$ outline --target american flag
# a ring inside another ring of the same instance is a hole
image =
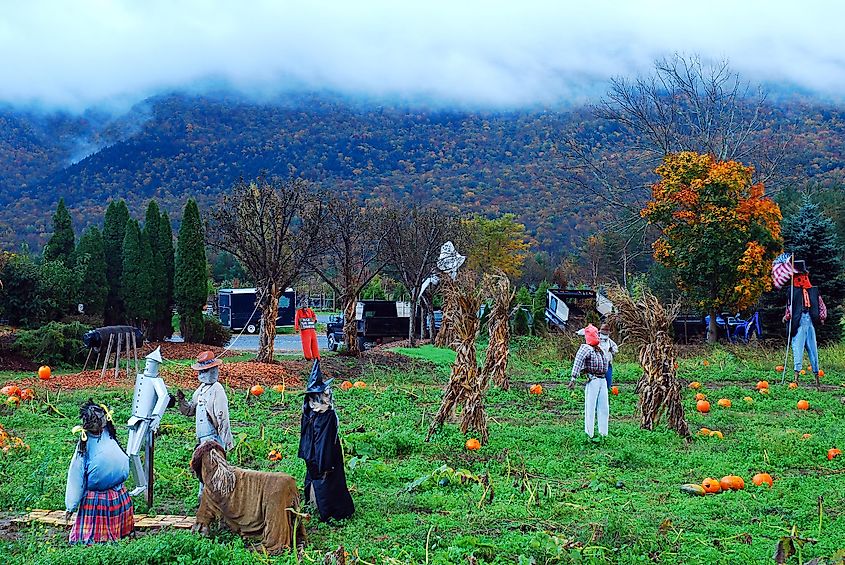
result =
[[[795,272],[791,259],[791,255],[788,253],[782,253],[773,261],[772,276],[775,288],[780,289],[788,282]]]

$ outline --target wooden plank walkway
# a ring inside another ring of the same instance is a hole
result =
[[[169,527],[183,529],[189,529],[195,524],[195,516],[157,515],[135,514],[135,529],[143,529],[164,528]],[[65,519],[65,512],[60,510],[53,511],[37,509],[24,516],[12,519],[13,522],[29,522],[34,521],[56,526],[71,526],[76,516],[72,514],[70,522]]]

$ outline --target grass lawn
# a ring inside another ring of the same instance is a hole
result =
[[[827,449],[845,445],[843,392],[845,348],[822,350],[825,383],[838,388],[821,391],[781,386],[773,368],[783,351],[716,350],[680,361],[679,375],[686,381],[699,380],[713,407],[708,415],[695,412],[692,389],[683,389],[689,426],[723,431],[724,439],[696,438],[688,444],[668,430],[644,431],[637,425],[635,385],[640,367],[622,357],[613,374],[621,394],[611,397],[610,437],[597,445],[586,441],[583,429],[583,386],[566,389],[568,363],[542,340],[523,340],[511,355],[511,391],[489,390],[490,444],[468,453],[456,425],[450,423],[429,443],[424,442],[429,421],[437,409],[454,353],[429,347],[401,352],[433,363],[404,370],[374,367],[361,375],[368,388],[335,391],[356,515],[340,524],[311,523],[303,563],[322,563],[322,555],[342,544],[357,563],[467,563],[471,555],[480,563],[658,562],[665,563],[770,563],[778,541],[795,527],[798,535],[818,540],[803,546],[801,558],[830,557],[845,548],[845,457],[827,461]],[[63,509],[65,477],[76,438],[70,434],[79,404],[89,397],[111,404],[118,422],[128,419],[131,389],[62,392],[55,404],[68,418],[25,407],[0,413],[0,422],[9,432],[22,437],[31,449],[0,456],[0,511],[20,514],[31,508]],[[269,558],[229,532],[205,539],[186,532],[149,534],[115,544],[91,548],[68,547],[65,531],[32,525],[0,537],[0,552],[12,563],[295,563],[293,554]],[[296,457],[302,396],[269,392],[248,406],[244,391],[228,391],[236,444],[229,458],[241,466],[292,473],[301,483],[305,465]],[[192,514],[196,509],[198,484],[187,468],[193,445],[193,421],[172,410],[166,414],[156,446],[156,512]],[[682,494],[678,485],[731,474],[743,476],[747,487],[742,491],[699,497]],[[753,487],[751,476],[766,471],[776,480],[772,489]],[[753,389],[762,377],[772,383],[767,397]],[[270,449],[279,449],[285,458],[273,463],[265,458]],[[541,382],[544,394],[531,397],[526,387]],[[799,398],[811,402],[808,412],[795,409]],[[732,408],[716,407],[719,397],[732,400]],[[485,475],[492,492],[474,480]],[[6,373],[0,377],[4,383],[20,376]],[[135,512],[148,512],[144,503],[138,500]],[[120,441],[126,443],[125,429],[119,428]]]

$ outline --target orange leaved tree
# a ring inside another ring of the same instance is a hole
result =
[[[753,168],[734,161],[718,161],[711,156],[690,152],[668,154],[656,171],[662,180],[653,185],[651,199],[641,213],[644,218],[661,229],[661,235],[653,245],[655,259],[671,269],[678,285],[695,302],[710,313],[708,341],[716,341],[716,313],[725,310],[741,310],[752,306],[771,285],[770,270],[771,262],[781,247],[780,229],[781,213],[777,204],[765,196],[763,183],[752,184]]]

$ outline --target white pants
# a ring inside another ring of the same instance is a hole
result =
[[[594,426],[597,412],[598,416],[598,427],[600,436],[607,436],[608,432],[609,408],[607,382],[605,378],[596,378],[591,380],[586,384],[585,391],[585,432],[591,439],[594,434]]]

